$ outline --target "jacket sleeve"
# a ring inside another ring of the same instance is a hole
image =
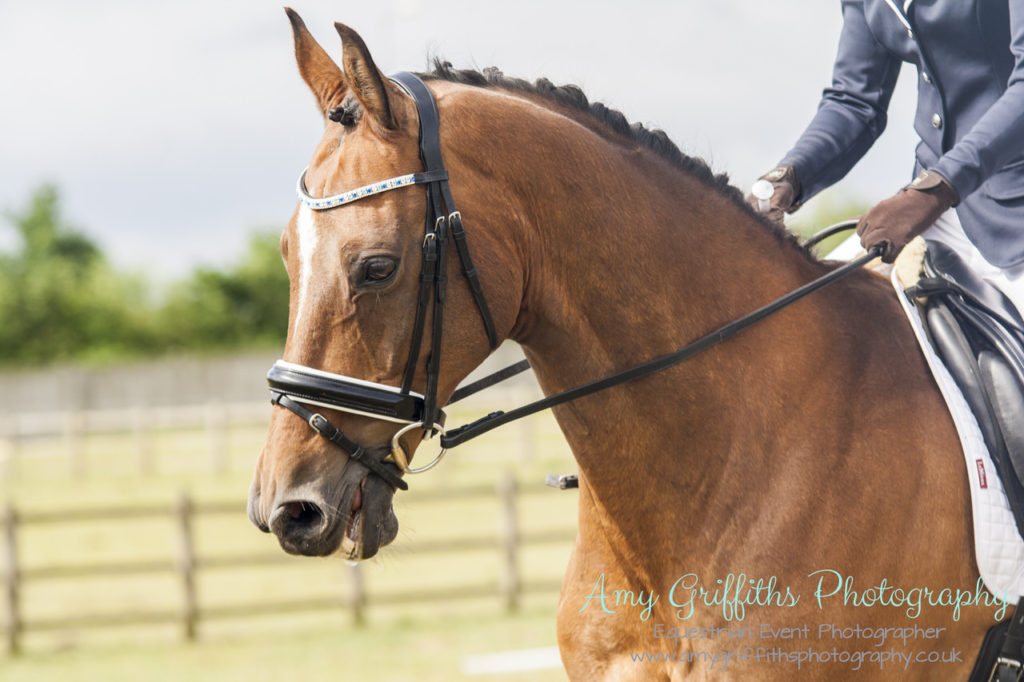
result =
[[[975,191],[980,185],[1010,162],[1021,160],[1024,155],[1024,0],[1009,0],[1010,33],[1010,50],[1014,58],[1014,66],[1004,92],[960,140],[932,167],[951,182],[962,198]],[[1024,195],[1024,187],[1016,196]]]
[[[793,165],[802,189],[796,200],[799,204],[841,179],[863,156],[886,127],[888,107],[902,62],[874,39],[865,19],[862,0],[843,0],[842,5],[843,23],[831,86],[825,90],[816,114],[793,148],[785,156],[779,165]]]

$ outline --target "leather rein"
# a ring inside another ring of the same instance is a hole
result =
[[[465,279],[478,309],[492,352],[498,345],[496,329],[471,257],[461,217],[453,201],[441,153],[438,109],[432,93],[419,76],[403,71],[390,79],[414,100],[419,116],[419,148],[425,171],[392,178],[329,197],[316,198],[307,193],[304,170],[297,183],[298,199],[312,211],[330,210],[376,194],[417,184],[427,185],[427,205],[419,289],[409,353],[400,387],[379,384],[279,360],[267,374],[272,403],[288,409],[307,422],[312,429],[397,489],[409,489],[401,473],[421,473],[435,466],[449,449],[511,421],[667,369],[729,338],[804,297],[852,273],[881,254],[884,245],[673,352],[616,373],[511,410],[493,412],[480,419],[450,431],[444,430],[445,415],[437,399],[447,281],[448,242],[454,243]],[[403,424],[387,445],[369,450],[353,441],[313,408],[318,406]],[[441,451],[428,465],[412,469],[401,439],[407,432],[421,430],[421,438],[440,433]],[[446,406],[529,369],[529,363],[523,360],[456,390]],[[432,298],[434,305],[426,369],[427,381],[424,395],[410,390],[426,328],[426,313]]]

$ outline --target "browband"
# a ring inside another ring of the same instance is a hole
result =
[[[303,171],[298,180],[296,190],[300,201],[308,207],[314,210],[327,210],[394,189],[416,184],[424,184],[448,179],[448,174],[446,170],[442,169],[404,175],[377,182],[332,196],[318,198],[310,195],[305,185],[305,177],[308,167]]]

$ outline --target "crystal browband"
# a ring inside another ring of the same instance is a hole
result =
[[[306,206],[314,210],[325,210],[333,208],[388,191],[411,185],[429,183],[447,179],[448,175],[446,169],[403,175],[380,181],[335,195],[321,198],[314,197],[309,194],[305,184],[305,176],[309,168],[305,168],[299,178],[296,189],[299,199]]]

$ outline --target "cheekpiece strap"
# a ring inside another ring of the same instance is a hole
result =
[[[431,186],[431,200],[437,205],[439,197],[443,202],[445,214],[435,208],[437,217],[446,218],[451,224],[450,233],[455,244],[465,277],[480,314],[490,348],[494,350],[499,343],[494,323],[480,283],[478,273],[471,258],[460,214],[452,197],[447,177]],[[389,79],[403,89],[416,102],[419,118],[420,154],[426,171],[445,170],[441,150],[439,116],[435,98],[421,78],[409,72],[399,72]]]

